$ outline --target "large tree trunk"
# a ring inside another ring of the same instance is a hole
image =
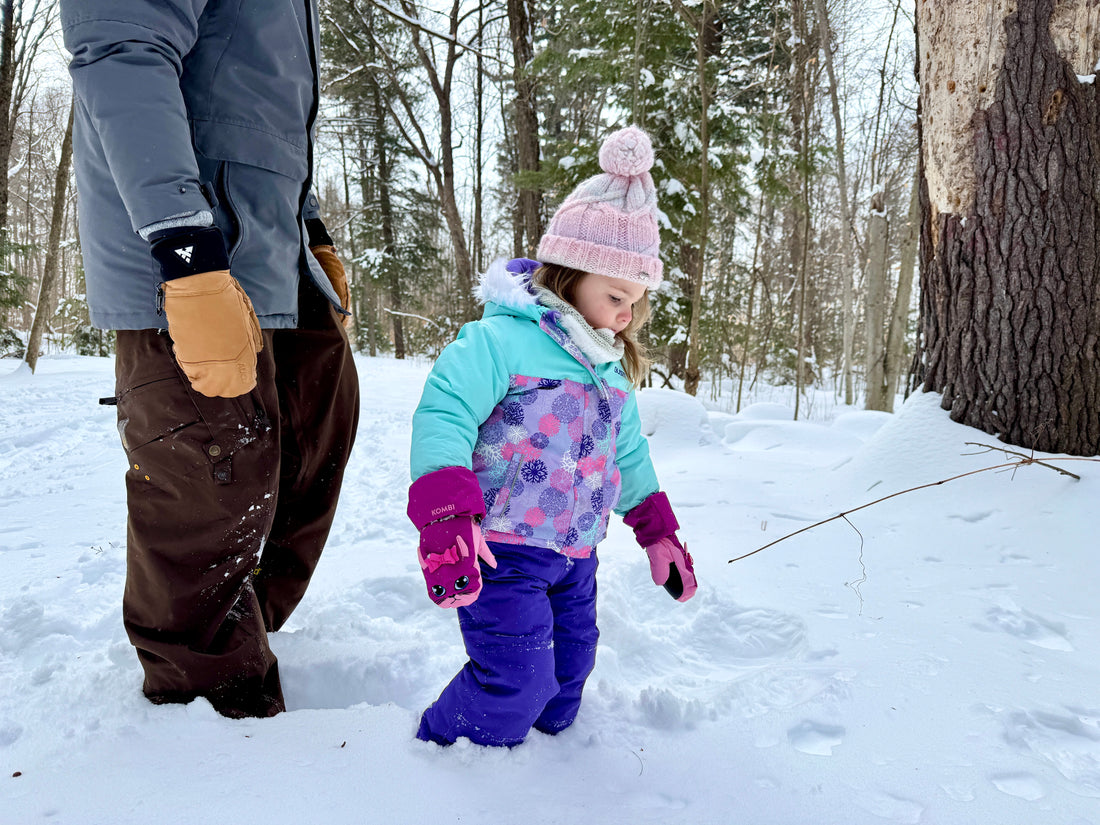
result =
[[[1056,14],[1053,0],[958,0],[954,2],[917,4],[922,106],[923,222],[921,232],[922,285],[921,318],[925,390],[941,392],[953,419],[1026,448],[1087,455],[1100,453],[1100,270],[1096,252],[1100,225],[1100,122],[1096,86],[1078,78],[1092,73],[1100,50],[1100,7],[1092,0],[1060,0]]]
[[[67,123],[62,143],[59,161],[55,176],[54,193],[46,257],[38,300],[26,350],[25,359],[32,373],[36,368],[41,340],[51,312],[53,290],[59,270],[61,236],[64,220],[73,147],[73,107],[71,103]]]

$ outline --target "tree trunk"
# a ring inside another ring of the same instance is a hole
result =
[[[344,214],[347,225],[346,247],[342,255],[348,281],[350,305],[349,309],[352,313],[352,325],[351,340],[356,350],[361,350],[361,331],[366,328],[361,316],[363,301],[362,290],[358,273],[358,258],[357,243],[352,216],[351,191],[351,177],[347,155],[346,142],[347,136],[346,132],[340,132],[339,137],[341,164],[341,174]],[[358,134],[361,130],[362,126],[356,122],[353,133]]]
[[[852,367],[855,331],[855,301],[853,283],[853,271],[854,221],[848,198],[848,187],[843,120],[833,59],[833,47],[828,15],[824,0],[814,0],[818,37],[829,80],[829,92],[835,132],[837,176],[843,231],[841,237],[842,263],[842,373],[846,405],[854,404],[853,372]]]
[[[368,276],[361,279],[362,299],[356,311],[355,321],[357,338],[361,339],[365,325],[366,342],[369,355],[375,357],[378,351],[378,335],[379,317],[376,283],[371,266]],[[360,198],[366,215],[374,202],[372,178],[368,173],[370,153],[367,144],[367,134],[362,122],[358,120],[355,131],[355,136],[359,161],[359,178]],[[374,94],[372,102],[378,130],[382,130],[384,111],[381,105],[380,94]],[[373,248],[375,238],[367,237],[367,248]],[[370,220],[366,221],[367,227],[374,227],[377,221]]]
[[[798,420],[802,392],[805,378],[807,261],[811,235],[809,190],[810,116],[812,109],[812,61],[816,54],[816,46],[812,43],[806,16],[806,7],[801,0],[792,0],[791,8],[793,36],[790,95],[791,151],[799,160],[793,166],[789,187],[791,197],[786,218],[789,283],[793,289],[797,289],[796,330],[795,398],[794,419]]]
[[[885,384],[889,389],[884,410],[888,412],[894,412],[894,399],[900,387],[901,377],[906,369],[905,356],[905,340],[908,333],[908,321],[915,267],[920,223],[919,176],[911,188],[910,206],[907,220],[900,243],[899,271],[894,304],[887,336]]]
[[[893,393],[886,380],[886,349],[884,337],[886,295],[887,291],[887,244],[888,238],[885,196],[884,192],[877,192],[872,198],[866,245],[866,260],[864,268],[865,298],[864,328],[865,340],[865,381],[866,387],[865,410],[886,411]]]
[[[699,20],[696,48],[698,82],[700,94],[700,193],[698,249],[693,261],[695,271],[690,273],[693,281],[692,298],[692,308],[689,333],[689,349],[684,390],[691,395],[696,395],[701,376],[700,366],[702,347],[700,336],[700,320],[703,304],[703,288],[709,225],[710,188],[709,181],[709,109],[711,92],[707,69],[707,48],[706,37],[716,11],[711,0],[704,0]]]
[[[1100,453],[1100,269],[1097,253],[1100,212],[1100,120],[1096,86],[1078,79],[1093,72],[1100,49],[1100,8],[1091,0],[1039,0],[917,4],[922,106],[922,353],[925,390],[940,392],[953,420],[982,429],[1013,445],[1053,452],[1092,455]]]
[[[26,349],[25,360],[33,374],[36,368],[41,340],[51,312],[53,288],[58,276],[61,237],[64,220],[73,147],[73,106],[71,103],[54,182],[54,192],[47,252],[37,305]]]
[[[405,359],[406,351],[401,311],[403,307],[400,269],[396,264],[396,235],[390,189],[391,171],[382,129],[376,132],[376,154],[378,165],[378,195],[381,224],[382,255],[384,276],[389,289],[394,347],[395,359]],[[376,86],[374,95],[381,94]]]
[[[484,168],[483,155],[484,133],[484,80],[485,74],[483,49],[484,45],[484,3],[478,3],[478,28],[475,85],[475,131],[474,148],[475,156],[474,169],[472,247],[472,259],[474,272],[484,272],[483,206],[483,194]]]
[[[538,172],[540,163],[539,144],[539,127],[537,118],[535,85],[528,68],[533,58],[533,38],[527,0],[507,0],[510,33],[513,49],[513,77],[516,94],[514,104],[515,139],[517,150],[518,170],[520,174]],[[542,236],[541,218],[542,200],[541,190],[526,188],[522,182],[518,187],[519,200],[518,205],[526,238],[526,247],[533,250]],[[521,244],[515,251],[518,257],[529,253]]]
[[[13,133],[16,120],[12,112],[13,89],[17,66],[15,51],[15,0],[2,0],[0,7],[0,243],[2,243],[7,230],[9,194],[8,168],[13,141]]]

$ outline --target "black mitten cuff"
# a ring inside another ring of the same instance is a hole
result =
[[[307,218],[305,222],[308,238],[308,246],[313,247],[324,245],[334,246],[334,243],[321,219],[317,218]]]
[[[215,227],[167,229],[150,237],[152,255],[159,263],[165,281],[172,280],[200,273],[229,269],[229,261],[221,231]]]

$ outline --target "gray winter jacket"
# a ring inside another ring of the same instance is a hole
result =
[[[307,251],[304,220],[317,215],[317,201],[311,193],[312,133],[317,110],[319,33],[316,0],[61,0],[61,16],[76,100],[74,151],[82,248],[91,321],[102,329],[137,329],[167,326],[155,306],[160,270],[138,230],[166,219],[211,210],[227,242],[231,270],[251,298],[262,327],[293,328],[297,322],[297,286],[300,275],[309,274],[335,306],[340,304],[321,268]]]

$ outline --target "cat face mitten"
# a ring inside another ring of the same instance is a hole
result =
[[[471,605],[480,594],[482,586],[480,561],[496,568],[496,561],[483,537],[477,521],[485,512],[479,484],[472,472],[464,467],[446,467],[423,476],[410,487],[408,515],[420,532],[418,560],[426,582],[429,598],[440,607],[455,608]]]
[[[496,568],[496,562],[481,533],[479,526],[469,517],[458,517],[428,525],[422,530],[418,556],[430,598],[438,605],[445,608],[467,606],[476,600],[482,588],[482,580],[479,561],[483,561],[491,567]]]

